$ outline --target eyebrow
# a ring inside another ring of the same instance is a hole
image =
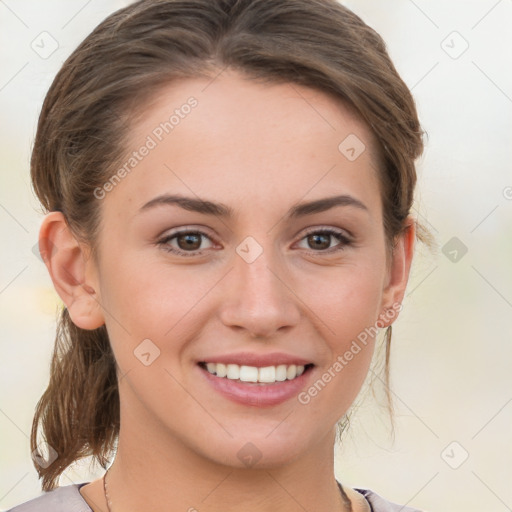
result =
[[[206,200],[178,195],[166,194],[158,196],[146,203],[141,207],[140,211],[145,211],[157,206],[166,205],[176,205],[186,210],[208,215],[213,215],[225,218],[233,218],[235,213],[232,208],[222,203],[218,203]],[[349,195],[344,194],[297,204],[291,207],[286,216],[287,219],[295,219],[304,216],[323,212],[335,207],[342,206],[348,206],[363,210],[368,212],[368,208],[359,200]]]

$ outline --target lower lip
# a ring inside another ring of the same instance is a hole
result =
[[[313,368],[309,367],[304,373],[295,379],[266,384],[254,383],[249,383],[218,377],[210,373],[206,370],[198,366],[199,369],[213,388],[225,397],[237,403],[258,407],[273,406],[284,402],[298,395],[305,385]]]

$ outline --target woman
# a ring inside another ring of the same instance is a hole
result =
[[[64,304],[59,324],[49,386],[39,402],[33,422],[31,448],[45,494],[11,510],[66,511],[193,510],[208,511],[413,511],[392,503],[369,489],[352,489],[335,480],[333,454],[335,438],[368,373],[378,331],[386,328],[386,362],[389,355],[392,324],[401,310],[416,238],[426,239],[422,228],[410,214],[416,180],[414,161],[422,153],[422,134],[413,98],[391,62],[381,38],[357,16],[333,0],[145,0],[118,11],[101,23],[68,58],[49,89],[41,112],[31,163],[33,186],[47,213],[40,230],[40,249],[54,285]],[[100,480],[56,488],[59,475],[73,462],[92,454],[105,469],[115,451],[115,460]]]

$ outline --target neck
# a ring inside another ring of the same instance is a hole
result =
[[[189,511],[228,512],[239,510],[242,502],[244,512],[302,512],[309,509],[318,512],[349,511],[351,506],[344,501],[334,476],[334,430],[298,459],[283,465],[261,469],[223,465],[201,456],[178,440],[152,426],[136,424],[133,419],[123,422],[123,412],[121,412],[121,427],[115,460],[108,472],[108,492],[112,505],[112,512],[141,510],[166,511]]]

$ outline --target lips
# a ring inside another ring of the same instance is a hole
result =
[[[219,393],[230,400],[241,404],[253,406],[274,406],[286,401],[297,395],[309,380],[314,364],[302,358],[288,354],[280,353],[261,354],[249,353],[240,353],[207,357],[197,363],[201,373],[209,384]]]

